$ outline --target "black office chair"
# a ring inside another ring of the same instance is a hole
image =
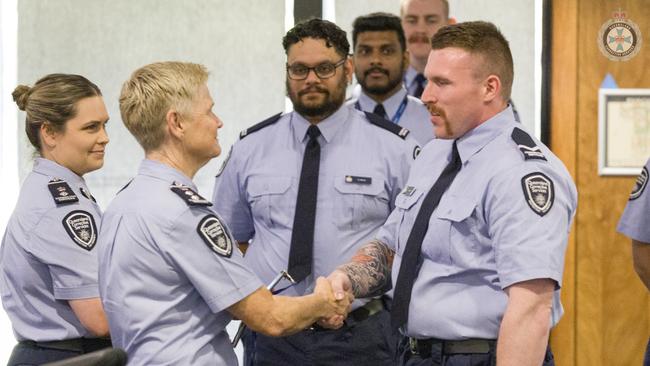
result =
[[[42,366],[125,366],[127,362],[127,354],[122,349],[116,348],[108,348],[74,357],[68,359],[45,364]]]

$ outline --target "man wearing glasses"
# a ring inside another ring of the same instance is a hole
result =
[[[233,147],[230,159],[217,177],[213,199],[216,209],[227,223],[237,241],[249,246],[244,260],[264,282],[269,282],[282,270],[287,269],[297,284],[281,283],[275,288],[285,295],[296,296],[310,292],[316,278],[329,273],[352,256],[360,244],[372,238],[394,207],[394,199],[404,186],[411,163],[420,149],[406,129],[376,116],[344,105],[346,87],[352,77],[353,65],[348,57],[349,47],[345,32],[331,22],[313,19],[297,25],[285,35],[283,44],[287,57],[286,89],[294,108],[293,112],[276,115],[242,132],[239,140]],[[392,365],[395,345],[391,338],[388,313],[381,299],[365,299],[355,302],[343,327],[337,330],[325,330],[317,325],[293,336],[275,339],[258,334],[244,334],[246,365],[286,365]]]

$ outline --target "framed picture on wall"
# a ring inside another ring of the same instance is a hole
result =
[[[650,155],[650,89],[599,89],[599,112],[598,149],[599,175],[638,175]]]

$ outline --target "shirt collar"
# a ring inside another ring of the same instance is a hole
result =
[[[462,162],[465,163],[475,154],[488,144],[492,140],[506,131],[508,126],[513,124],[513,116],[512,107],[508,106],[508,107],[483,123],[477,127],[471,130],[458,139],[457,145],[460,157]]]
[[[415,78],[418,74],[417,70],[416,70],[411,66],[409,66],[406,71],[404,75],[404,82],[407,87],[410,87],[413,83],[415,79]]]
[[[141,163],[137,173],[140,175],[144,175],[169,182],[170,184],[177,183],[190,187],[196,192],[197,188],[193,181],[188,177],[178,170],[168,165],[161,162],[149,159],[144,159]]]
[[[388,118],[392,120],[400,106],[407,94],[406,88],[403,85],[399,90],[390,97],[383,102],[382,103],[387,114]],[[373,111],[375,107],[378,103],[362,91],[359,96],[359,104],[362,110],[367,111]]]
[[[348,119],[351,110],[343,104],[336,112],[318,123],[317,125],[326,143],[330,142]],[[291,115],[291,119],[290,123],[294,133],[294,135],[298,142],[301,143],[307,138],[306,134],[307,130],[311,123],[302,116],[294,111]]]
[[[39,157],[35,159],[33,171],[41,174],[66,181],[67,183],[80,185],[87,188],[84,179],[69,169],[51,160],[44,158]]]

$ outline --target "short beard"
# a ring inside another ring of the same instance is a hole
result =
[[[292,102],[294,110],[299,114],[305,117],[309,117],[313,118],[317,117],[321,117],[321,120],[324,119],[333,114],[341,107],[345,99],[345,91],[347,87],[347,81],[345,77],[342,77],[336,88],[335,94],[333,94],[324,88],[319,88],[319,91],[325,92],[325,99],[322,104],[315,106],[307,106],[301,102],[298,93],[292,93],[290,87],[288,78],[285,82],[287,91],[287,94]]]
[[[390,72],[387,74],[388,78],[388,83],[384,86],[375,86],[371,87],[367,85],[366,80],[367,75],[367,71],[360,79],[358,74],[357,77],[358,81],[361,86],[363,91],[367,94],[375,95],[379,96],[383,96],[396,89],[403,81],[403,74],[391,76]],[[404,70],[404,62],[402,61],[400,65],[400,70]]]

